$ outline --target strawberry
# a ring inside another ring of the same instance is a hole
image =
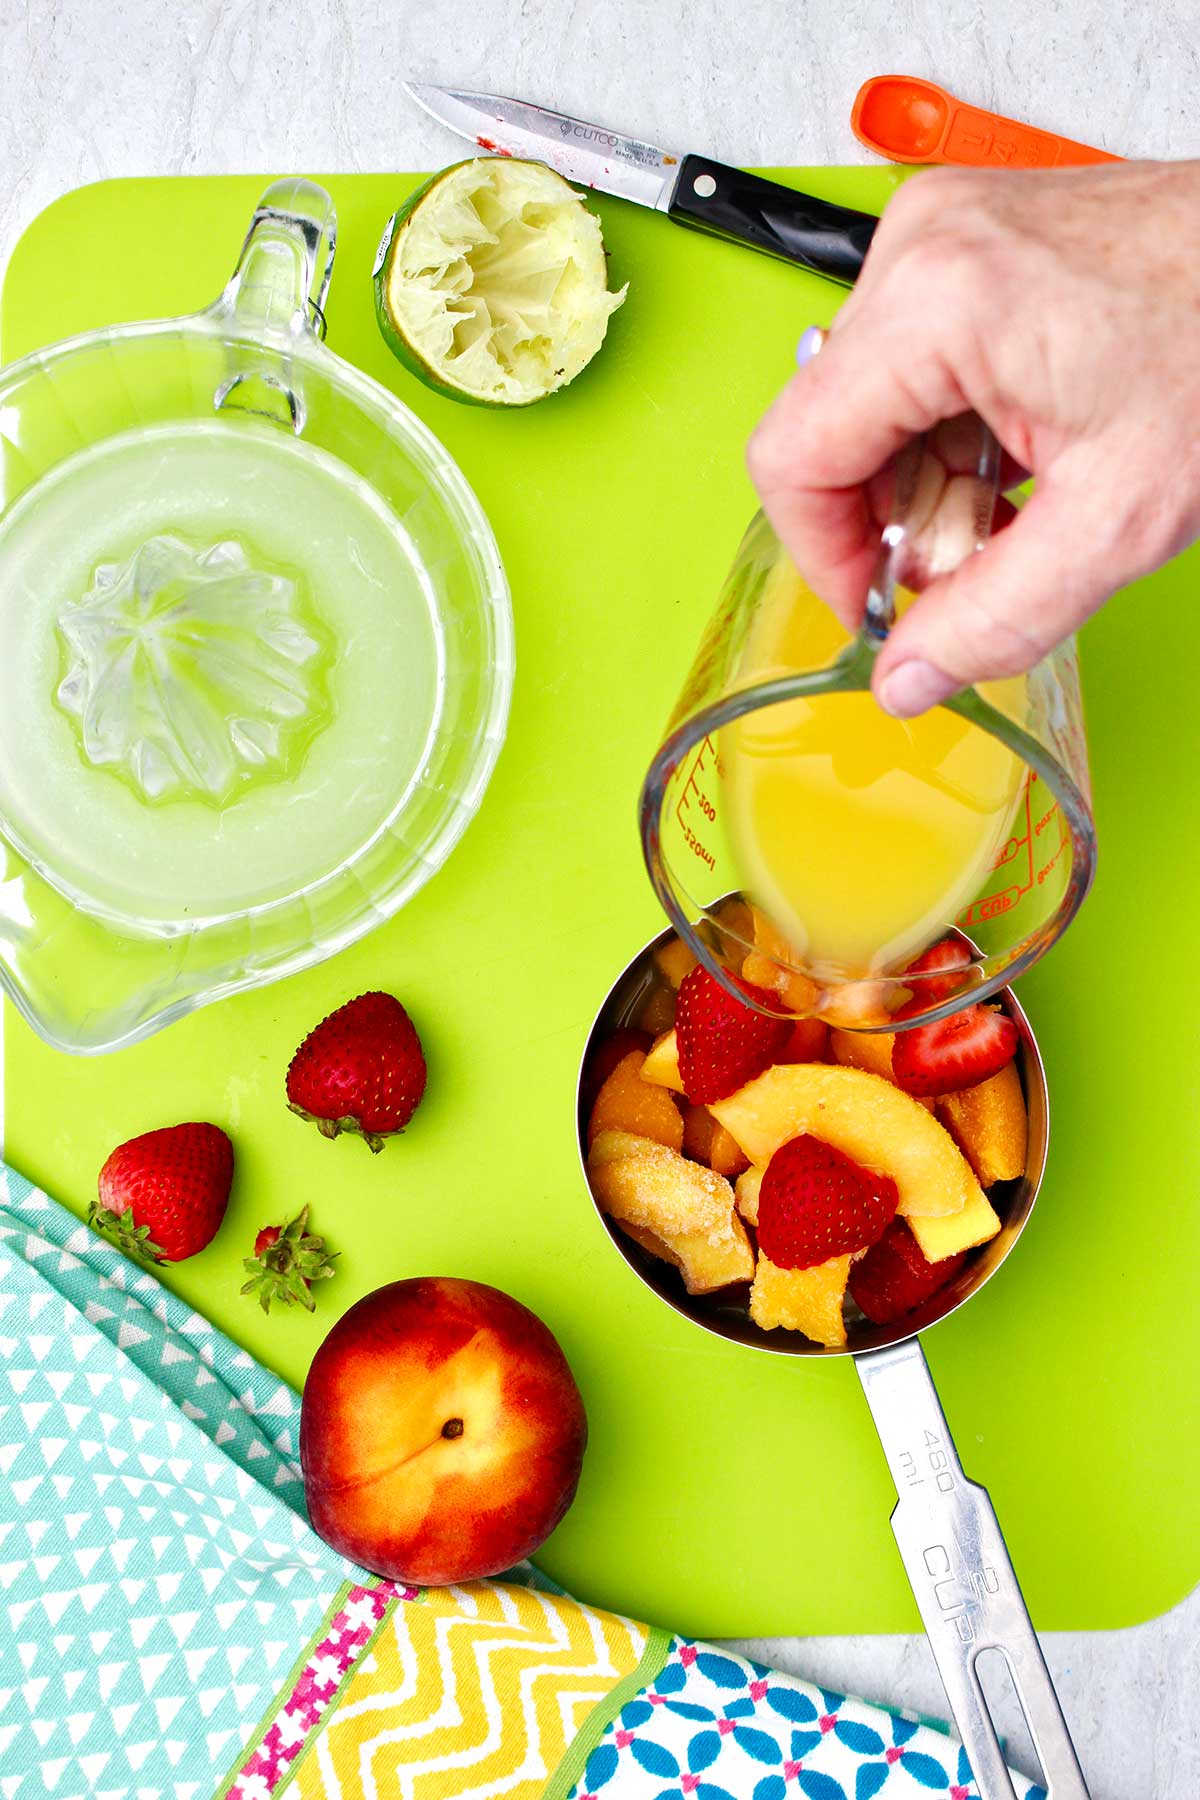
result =
[[[100,1169],[97,1200],[89,1208],[88,1223],[126,1255],[158,1264],[181,1261],[204,1249],[217,1232],[225,1212],[233,1174],[233,1149],[227,1134],[210,1123],[190,1122],[145,1133],[118,1146]]]
[[[759,1196],[757,1232],[760,1251],[777,1267],[808,1268],[877,1241],[894,1216],[899,1197],[893,1180],[863,1168],[835,1147],[805,1133],[785,1143],[773,1155],[762,1178]]]
[[[893,1044],[892,1061],[894,1079],[899,1086],[914,1096],[935,1096],[972,1087],[994,1075],[1014,1058],[1019,1043],[1016,1025],[1003,1011],[974,1004],[938,1022],[899,1031]],[[925,1001],[913,1001],[896,1015],[898,1024],[915,1010],[923,1009]]]
[[[266,1226],[256,1235],[253,1257],[242,1259],[249,1278],[239,1291],[244,1295],[256,1295],[264,1312],[269,1312],[272,1299],[287,1305],[299,1303],[311,1312],[316,1308],[311,1292],[311,1283],[334,1275],[333,1255],[327,1251],[323,1238],[306,1232],[309,1207],[305,1207],[283,1226]]]
[[[869,1320],[880,1325],[889,1324],[920,1305],[949,1282],[965,1261],[965,1253],[957,1254],[935,1263],[928,1262],[906,1223],[898,1217],[890,1223],[882,1237],[868,1251],[865,1257],[851,1265],[848,1284],[851,1297]]]
[[[791,1031],[790,1020],[772,1017],[735,999],[699,964],[684,979],[679,990],[676,1020],[681,1078],[687,1098],[694,1104],[707,1104],[724,1098],[761,1073],[779,1054]],[[745,982],[737,983],[752,1001],[767,1008],[777,1004],[777,995]]]
[[[373,1153],[382,1149],[385,1138],[401,1132],[413,1116],[425,1090],[427,1071],[420,1039],[404,1007],[392,995],[368,991],[335,1010],[311,1031],[295,1054],[287,1072],[286,1087],[289,1109],[316,1124],[324,1137],[333,1138],[342,1132],[361,1135]]]
[[[783,1063],[794,1063],[820,1061],[825,1060],[828,1052],[829,1028],[824,1020],[815,1018],[802,1018],[795,1021],[790,1027],[786,1038],[776,1060]]]
[[[963,974],[971,965],[972,955],[969,946],[958,935],[950,935],[931,945],[904,970],[903,980],[914,988],[915,996],[924,1008],[952,994],[961,982]]]
[[[633,1050],[638,1050],[645,1054],[650,1048],[653,1040],[648,1032],[622,1026],[602,1041],[588,1059],[580,1083],[580,1100],[584,1115],[589,1114],[601,1088],[618,1064]]]

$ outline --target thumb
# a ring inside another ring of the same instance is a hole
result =
[[[877,661],[871,685],[880,706],[897,717],[914,717],[968,684],[1027,672],[1096,610],[1128,576],[1114,565],[1111,531],[1087,529],[1075,498],[1046,481],[1013,522],[952,573],[929,584],[891,631]]]

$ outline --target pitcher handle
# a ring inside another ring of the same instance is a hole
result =
[[[856,1355],[856,1367],[899,1497],[890,1522],[956,1723],[982,1800],[1016,1800],[976,1663],[982,1650],[999,1649],[1007,1663],[1041,1764],[1049,1800],[1089,1800],[1087,1785],[987,1490],[965,1477],[921,1345],[915,1337],[892,1347]]]
[[[234,317],[245,326],[296,335],[314,330],[322,339],[325,334],[324,306],[331,278],[336,246],[336,214],[331,195],[316,183],[302,178],[285,178],[270,185],[260,198],[246,235],[233,273],[209,315]]]
[[[274,182],[260,198],[229,282],[205,316],[217,331],[230,337],[225,358],[226,372],[214,391],[213,404],[217,412],[247,413],[300,434],[306,421],[301,359],[292,356],[292,348],[325,336],[324,308],[336,249],[336,214],[331,197],[321,186],[300,177]]]

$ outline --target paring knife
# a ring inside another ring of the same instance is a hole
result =
[[[544,161],[574,184],[586,186],[663,212],[672,220],[761,250],[849,286],[860,272],[878,218],[798,192],[761,177],[692,153],[676,155],[581,120],[511,98],[407,83],[407,91],[428,113],[487,153]]]

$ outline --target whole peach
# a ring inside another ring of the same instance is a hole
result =
[[[585,1408],[565,1357],[549,1329],[526,1307],[494,1287],[463,1279],[430,1277],[393,1282],[362,1298],[334,1326],[317,1352],[303,1391],[300,1450],[309,1515],[316,1531],[345,1557],[386,1577],[437,1586],[500,1573],[536,1550],[564,1515],[576,1491],[587,1435]]]

